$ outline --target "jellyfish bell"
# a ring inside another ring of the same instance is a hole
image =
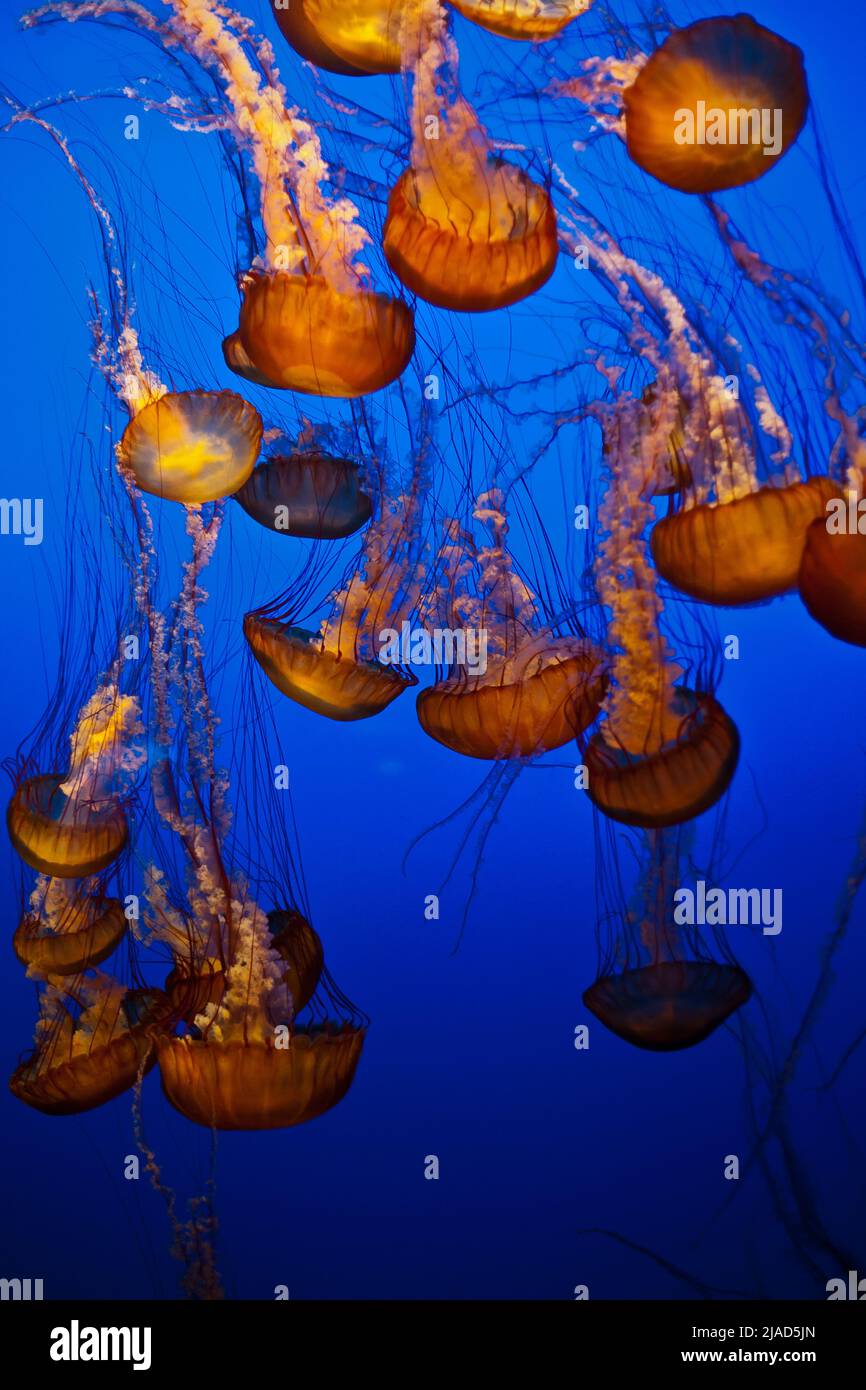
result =
[[[457,50],[442,6],[423,0],[407,16],[403,37],[407,63],[414,75],[411,112],[412,140],[410,163],[390,192],[383,237],[384,253],[400,281],[423,299],[439,307],[476,312],[508,306],[528,296],[546,282],[554,270],[558,253],[557,219],[548,192],[516,166],[497,156],[475,112],[459,91]]]
[[[201,960],[178,957],[165,982],[165,992],[171,1003],[173,1012],[182,1019],[192,1024],[196,1016],[205,1012],[210,1004],[217,1006],[221,1003],[225,988],[225,972],[222,960],[217,957],[207,957]]]
[[[720,605],[745,604],[777,597],[796,588],[807,530],[815,519],[824,515],[827,501],[838,496],[839,488],[827,477],[820,476],[778,487],[768,485],[727,502],[689,505],[657,521],[650,535],[652,555],[659,574],[680,591],[705,602]]]
[[[362,76],[400,73],[401,66],[400,30],[404,5],[393,0],[289,0],[288,4],[273,3],[276,21],[285,38],[300,55],[327,71],[346,76]]]
[[[674,692],[667,736],[648,745],[646,751],[614,743],[606,724],[590,740],[584,756],[588,777],[587,795],[596,807],[611,820],[647,829],[674,826],[696,817],[716,803],[729,786],[738,762],[740,743],[738,729],[713,696],[677,687]]]
[[[224,339],[222,343],[223,356],[226,366],[237,375],[256,385],[268,388],[273,388],[274,384],[269,377],[256,369],[250,361],[244,349],[240,339],[239,333],[236,331]]]
[[[548,637],[540,651],[533,649],[532,655],[481,677],[454,676],[419,693],[417,704],[418,719],[427,735],[461,755],[484,759],[528,758],[561,746],[572,740],[596,720],[606,688],[606,670],[601,654],[586,641],[569,637],[554,639]]]
[[[322,277],[275,271],[250,273],[245,280],[237,340],[243,351],[243,360],[271,387],[320,396],[351,399],[382,389],[402,374],[412,357],[415,344],[413,314],[403,301],[359,287],[352,291],[335,287]]]
[[[799,590],[801,598],[810,615],[834,637],[857,646],[866,647],[866,534],[856,530],[831,532],[826,518],[816,520],[808,527],[799,575]]]
[[[292,998],[295,1016],[311,1001],[319,982],[324,965],[324,953],[322,943],[316,931],[302,914],[294,909],[278,909],[268,913],[268,924],[272,934],[274,948],[286,963],[288,968],[283,978]]]
[[[249,476],[258,457],[262,435],[262,421],[257,411],[241,397],[230,391],[188,391],[161,395],[134,414],[124,431],[118,449],[118,458],[143,491],[189,505],[213,501],[236,492]]]
[[[384,252],[393,270],[406,287],[434,306],[458,311],[481,312],[510,306],[529,296],[546,283],[555,269],[559,249],[556,216],[548,193],[516,166],[498,158],[478,156],[468,172],[465,157],[445,150],[438,154],[436,172],[406,169],[390,193],[384,232]],[[444,161],[443,172],[437,168],[440,157]]]
[[[365,1031],[345,1026],[322,1026],[293,1030],[289,1046],[281,1048],[269,1041],[217,1043],[189,1037],[158,1039],[156,1044],[163,1091],[170,1103],[191,1122],[219,1130],[253,1130],[291,1127],[316,1118],[340,1103],[352,1084],[363,1046]]]
[[[337,721],[351,721],[378,715],[409,687],[417,684],[417,677],[396,667],[325,648],[317,634],[251,613],[244,618],[244,635],[255,658],[273,684],[285,695],[312,711]]]
[[[666,185],[687,193],[708,194],[750,183],[771,169],[797,139],[807,116],[809,99],[802,53],[797,47],[743,14],[701,20],[683,29],[674,30],[642,67],[634,83],[623,92],[627,152],[637,165]]]
[[[590,8],[593,0],[447,0],[451,7],[466,18],[500,37],[518,40],[541,42],[557,36],[575,19]]]
[[[122,806],[112,799],[89,803],[72,798],[63,791],[64,775],[51,773],[34,776],[23,781],[16,790],[7,808],[7,828],[13,847],[25,862],[42,874],[57,878],[79,878],[98,873],[109,866],[122,852],[128,840],[128,825]]]
[[[35,910],[35,904],[22,919],[13,936],[13,949],[19,961],[33,973],[44,977],[74,975],[99,964],[110,956],[125,936],[128,924],[121,901],[73,890],[67,880],[53,879],[47,886],[44,910]]]
[[[48,992],[55,997],[49,1015],[44,1015],[34,1054],[17,1068],[9,1082],[12,1093],[24,1103],[46,1114],[61,1115],[79,1114],[98,1107],[126,1091],[156,1063],[155,1036],[165,1025],[169,1012],[168,1002],[160,990],[128,990],[112,981],[107,985],[79,986],[87,1006],[77,1023],[52,985]]]
[[[584,1004],[610,1031],[634,1046],[653,1051],[674,1051],[691,1047],[703,1041],[751,997],[752,987],[749,978],[739,966],[707,960],[662,961],[618,974],[603,975],[583,995]]]
[[[371,499],[363,489],[359,466],[349,461],[317,452],[294,452],[288,455],[273,455],[257,467],[234,497],[244,510],[261,525],[279,534],[316,539],[339,539],[352,535],[369,521],[372,513]]]

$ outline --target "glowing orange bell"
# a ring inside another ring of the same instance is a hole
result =
[[[411,359],[415,343],[413,313],[403,301],[359,288],[352,292],[338,290],[319,277],[276,271],[251,273],[246,281],[237,337],[245,363],[272,387],[327,397],[354,398],[381,389],[401,375]],[[226,349],[227,359],[238,356],[236,346]]]

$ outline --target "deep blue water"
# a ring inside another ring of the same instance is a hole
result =
[[[333,975],[373,1020],[353,1090],[335,1111],[296,1131],[219,1136],[217,1160],[220,1268],[230,1295],[266,1299],[283,1283],[295,1298],[570,1298],[581,1283],[597,1298],[680,1298],[691,1291],[645,1255],[585,1228],[611,1229],[719,1289],[820,1298],[833,1263],[820,1278],[797,1259],[758,1175],[744,1181],[729,1207],[723,1156],[748,1150],[748,1078],[740,1030],[723,1029],[696,1049],[662,1056],[636,1051],[594,1024],[588,1053],[574,1050],[574,1027],[589,1020],[580,998],[597,968],[593,811],[572,785],[572,750],[522,774],[485,849],[477,897],[458,951],[453,952],[468,885],[465,867],[443,895],[440,921],[424,921],[424,896],[438,890],[457,829],[432,838],[400,869],[410,839],[462,803],[484,772],[424,738],[408,695],[377,720],[334,725],[284,701],[275,704],[280,757],[289,764],[309,892]],[[719,618],[719,631],[740,636],[741,660],[726,665],[721,694],[743,737],[743,759],[728,802],[727,841],[739,856],[734,883],[783,887],[785,928],[775,940],[737,928],[731,944],[757,986],[750,1009],[783,1057],[811,993],[866,804],[863,652],[832,641],[793,598]],[[101,276],[92,215],[56,153],[37,131],[1,137],[4,269],[2,495],[45,498],[44,544],[0,537],[0,723],[3,752],[12,754],[45,704],[56,672],[58,596],[80,537],[67,511],[69,468],[83,466],[77,431],[105,426],[95,402],[82,414],[90,380],[85,285]],[[123,1181],[124,1156],[135,1151],[128,1096],[82,1118],[46,1119],[3,1092],[1,1274],[44,1278],[46,1296],[175,1296],[178,1276],[162,1204],[144,1181]],[[214,141],[171,131],[162,115],[145,113],[137,145],[122,139],[130,101],[111,99],[53,113],[97,184],[117,188],[135,261],[141,330],[183,384],[233,385],[219,353],[220,334],[235,325],[234,232]],[[864,912],[861,904],[834,967],[835,979],[790,1098],[789,1130],[808,1177],[814,1215],[864,1262],[862,1052],[856,1053],[829,1095],[816,1088],[863,1026]],[[823,135],[855,232],[866,210],[862,141],[863,6],[846,0],[824,11],[805,0],[759,0],[757,18],[802,46]],[[2,73],[20,101],[119,86],[156,61],[132,37],[87,28],[20,35],[15,4],[2,0]],[[276,595],[286,581],[278,547],[235,508],[214,574],[211,621],[235,655],[218,689],[230,741],[233,679],[244,679],[239,620],[246,607]],[[810,159],[797,149],[760,185],[768,254],[793,242],[832,293],[848,291]],[[473,325],[475,350],[492,376],[529,377],[556,353],[568,265],[534,301]],[[143,1119],[166,1178],[184,1194],[200,1190],[211,1141],[166,1106],[154,1074],[144,1084]],[[2,1059],[8,1073],[31,1041],[35,996],[8,948],[3,976]],[[565,546],[572,502],[554,462],[535,490],[555,547]],[[497,41],[459,24],[467,86],[497,69]],[[4,921],[10,939],[19,911],[17,865],[3,852]],[[283,45],[278,51],[284,78],[301,103],[310,83]],[[363,98],[374,109],[391,109],[391,84],[373,78]],[[261,0],[242,5],[278,44],[279,35]],[[421,356],[440,331],[425,309]],[[424,1180],[425,1156],[440,1157],[440,1181]],[[165,293],[167,259],[183,298]],[[631,178],[624,150],[610,155]]]

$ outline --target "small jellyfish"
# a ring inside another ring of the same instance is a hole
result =
[[[589,1010],[613,1033],[635,1046],[652,1051],[680,1050],[702,1042],[751,997],[750,980],[739,966],[707,960],[669,960],[602,977],[584,992],[583,1000]]]
[[[801,598],[810,615],[835,637],[856,646],[866,647],[866,506],[864,482],[866,478],[866,451],[858,439],[852,442],[852,452],[858,463],[852,460],[842,495],[827,502],[826,516],[812,522],[808,529],[799,572],[799,590]]]
[[[129,831],[122,801],[130,783],[147,756],[138,739],[143,732],[137,697],[123,695],[111,679],[102,684],[81,710],[71,740],[70,764],[67,774],[49,773],[28,777],[19,784],[7,808],[7,828],[13,846],[26,863],[48,877],[67,879],[80,878],[101,872],[116,859],[126,845]]]
[[[623,95],[628,153],[637,165],[666,185],[687,193],[708,194],[750,183],[769,171],[795,142],[806,120],[809,99],[801,50],[744,14],[701,20],[685,28],[674,30],[648,60]]]
[[[259,453],[263,425],[256,409],[234,392],[200,390],[170,391],[144,363],[124,274],[124,258],[115,224],[63,138],[50,124],[25,109],[18,109],[9,126],[28,121],[43,129],[54,141],[77,178],[98,221],[105,255],[109,305],[105,314],[93,296],[94,361],[131,416],[116,449],[119,466],[143,492],[190,505],[214,501],[236,491],[251,473]],[[62,14],[71,19],[92,9],[86,4]]]
[[[365,532],[358,561],[344,586],[331,595],[329,614],[316,634],[292,621],[291,596],[244,616],[244,634],[253,655],[273,684],[289,698],[315,712],[337,721],[352,721],[378,715],[408,688],[418,683],[416,677],[398,663],[382,660],[386,633],[398,630],[417,606],[423,578],[423,547],[422,526],[425,486],[424,451],[416,451],[411,482],[404,493],[382,499],[378,513]]]
[[[31,895],[29,911],[24,915],[13,936],[13,949],[19,961],[33,974],[45,977],[73,975],[102,963],[116,948],[126,933],[128,924],[122,904],[118,899],[108,898],[96,888],[74,883],[66,879],[40,877]]]
[[[445,542],[440,552],[441,577],[434,591],[426,596],[421,616],[437,630],[463,634],[468,659],[452,664],[444,679],[418,694],[417,717],[426,733],[445,746],[465,756],[488,759],[530,758],[571,741],[596,719],[605,692],[606,676],[603,655],[581,636],[555,634],[545,622],[535,596],[517,575],[507,544],[507,525],[502,491],[494,489],[478,498],[473,516],[489,528],[491,543],[479,550],[453,519],[445,523]]]
[[[654,514],[651,498],[657,475],[657,458],[669,435],[668,422],[661,416],[654,430],[648,428],[644,403],[622,396],[611,409],[602,411],[608,480],[598,519],[603,536],[596,560],[596,581],[600,602],[609,610],[608,643],[612,649],[611,684],[605,702],[603,723],[587,744],[588,797],[607,816],[622,823],[649,828],[676,825],[696,817],[720,799],[731,781],[739,756],[739,736],[735,725],[709,691],[693,691],[680,684],[682,673],[660,628],[662,605],[644,536]]]
[[[601,956],[598,977],[582,996],[586,1007],[613,1033],[635,1047],[652,1051],[675,1051],[700,1044],[751,998],[752,985],[744,970],[732,958],[729,947],[717,928],[712,929],[716,954],[724,956],[722,960],[713,959],[706,941],[700,939],[694,927],[678,925],[673,893],[681,883],[682,836],[691,837],[693,827],[687,825],[679,832],[650,831],[636,847],[639,870],[630,901],[608,915],[600,942]]]
[[[312,449],[307,451],[273,452],[254,470],[245,484],[235,495],[235,499],[249,516],[268,529],[283,535],[323,540],[345,538],[360,530],[370,519],[372,512],[371,498],[364,490],[361,470],[356,463]]]
[[[324,966],[324,953],[322,943],[316,931],[302,914],[295,909],[279,909],[268,912],[268,922],[272,935],[274,948],[286,963],[288,967],[284,979],[292,998],[295,1015],[299,1014],[311,1000],[319,984]]]
[[[448,0],[449,4],[464,17],[499,36],[511,39],[541,42],[557,36],[575,19],[589,10],[594,0]]]
[[[97,972],[58,985],[49,981],[40,994],[40,1013],[33,1055],[17,1068],[9,1082],[12,1093],[20,1100],[43,1113],[55,1115],[79,1114],[94,1109],[130,1089],[156,1061],[155,1038],[168,1017],[168,1002],[158,989],[129,990],[122,984]],[[81,1007],[77,1019],[70,1004]]]
[[[403,33],[414,81],[411,105],[412,147],[410,164],[391,191],[383,237],[384,251],[393,270],[408,288],[437,307],[477,312],[513,305],[541,287],[553,273],[558,255],[557,220],[549,194],[516,166],[495,155],[475,112],[459,92],[457,49],[438,0],[423,0]]]
[[[357,76],[398,73],[401,69],[402,54],[400,36],[405,0],[343,0],[276,0],[272,0],[276,21],[285,38],[300,55],[325,70],[342,75]]]

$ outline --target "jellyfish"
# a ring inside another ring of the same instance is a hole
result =
[[[673,1051],[699,1045],[750,999],[752,988],[750,980],[722,942],[726,960],[715,960],[694,929],[683,931],[676,923],[673,893],[679,884],[679,840],[668,831],[649,831],[641,845],[641,873],[630,905],[610,920],[597,980],[583,994],[584,1005],[613,1033],[635,1047],[653,1051]]]
[[[273,940],[273,945],[288,967],[284,979],[292,998],[295,1014],[300,1013],[311,1000],[319,984],[324,966],[324,953],[321,939],[307,919],[296,909],[275,909],[267,914]]]
[[[128,924],[122,903],[100,891],[97,879],[76,883],[66,879],[40,876],[30,898],[29,910],[23,917],[13,936],[13,949],[18,959],[31,974],[44,977],[76,975],[103,962],[116,948],[126,933]]]
[[[352,398],[380,390],[401,375],[413,355],[415,339],[413,313],[403,301],[371,289],[367,270],[357,259],[369,241],[353,202],[325,191],[332,178],[314,125],[289,104],[268,43],[255,34],[248,20],[212,0],[169,0],[170,16],[162,23],[134,0],[56,0],[28,17],[31,26],[57,16],[73,21],[121,14],[174,57],[180,48],[220,87],[219,112],[193,113],[181,93],[160,104],[144,93],[130,92],[148,107],[165,111],[177,124],[230,133],[239,151],[248,159],[258,186],[264,247],[243,277],[239,327],[222,344],[226,364],[242,376],[270,387],[329,397]]]
[[[22,859],[41,874],[58,879],[78,879],[101,872],[119,856],[128,841],[128,827],[122,802],[146,756],[139,740],[143,732],[138,698],[121,694],[115,679],[104,680],[80,711],[70,742],[70,759],[67,773],[41,773],[21,780],[7,808],[7,827],[11,842]]]
[[[686,193],[707,194],[753,182],[771,169],[795,142],[805,122],[809,101],[802,51],[745,14],[701,20],[685,28],[674,30],[646,61],[634,81],[623,93],[627,148],[632,161],[663,183]]]
[[[418,679],[397,660],[383,660],[389,634],[398,630],[417,606],[424,575],[424,543],[423,522],[427,456],[423,445],[416,448],[411,479],[403,492],[381,498],[378,512],[364,534],[360,555],[345,583],[331,595],[329,613],[316,633],[298,625],[293,616],[293,600],[290,594],[244,616],[244,633],[250,650],[270,681],[286,696],[310,710],[336,721],[351,721],[378,715]]]
[[[351,1085],[364,1042],[365,1028],[342,1008],[346,1002],[324,977],[321,942],[307,921],[292,909],[264,913],[242,875],[233,873],[224,853],[228,822],[224,780],[211,786],[210,809],[202,815],[206,802],[190,798],[198,813],[165,803],[165,782],[156,792],[162,817],[189,851],[186,912],[180,913],[171,905],[164,873],[152,866],[146,889],[151,930],[177,952],[188,951],[182,968],[175,967],[172,1000],[176,1015],[189,1021],[188,1030],[156,1044],[163,1091],[170,1103],[192,1122],[217,1129],[267,1129],[287,1127],[313,1119],[339,1103]],[[311,1022],[300,1022],[296,1016],[313,1002]],[[328,1016],[334,1006],[345,1014],[337,1022]]]
[[[536,597],[518,576],[507,544],[508,526],[501,489],[494,489],[478,497],[473,516],[490,530],[490,544],[477,551],[471,535],[465,535],[454,518],[445,523],[445,539],[440,556],[442,575],[434,591],[426,596],[421,616],[439,631],[470,633],[483,655],[483,672],[470,674],[466,663],[454,662],[444,679],[418,694],[417,717],[426,733],[453,751],[479,759],[530,758],[571,741],[596,719],[604,694],[606,677],[603,656],[583,636],[557,635],[542,617]]]
[[[400,36],[404,3],[393,0],[288,0],[272,0],[276,21],[285,38],[302,57],[329,72],[350,76],[399,73],[401,69],[402,55]]]
[[[391,191],[383,236],[384,251],[393,270],[410,290],[437,307],[477,312],[513,305],[538,289],[552,276],[558,253],[556,217],[549,194],[516,166],[495,155],[478,117],[460,92],[457,73],[458,53],[439,0],[420,0],[416,10],[407,10],[404,40],[414,83],[411,102],[412,160]]]
[[[799,591],[803,602],[811,616],[837,639],[866,648],[866,529],[835,531],[829,529],[829,518],[812,521],[808,529],[799,574]]]
[[[94,361],[131,417],[116,448],[119,467],[144,492],[189,505],[199,505],[235,492],[248,478],[259,454],[263,426],[257,410],[234,391],[191,390],[171,391],[144,363],[124,273],[124,257],[115,223],[61,134],[42,118],[20,107],[9,120],[10,128],[22,122],[31,122],[50,135],[76,176],[97,219],[105,255],[109,301],[105,312],[92,294]]]
[[[448,0],[449,4],[466,18],[499,36],[511,39],[539,42],[558,36],[575,19],[589,10],[593,0]]]
[[[40,995],[40,1013],[32,1056],[17,1068],[10,1081],[11,1092],[24,1103],[49,1115],[78,1114],[96,1108],[133,1087],[139,1077],[149,1071],[156,1061],[155,1038],[168,1017],[167,1001],[159,990],[147,989],[132,990],[98,971],[88,975],[45,984]]]
[[[322,540],[350,537],[368,523],[372,513],[372,501],[365,487],[361,467],[349,459],[336,457],[315,447],[302,447],[273,448],[234,497],[244,511],[261,525],[278,534]]]
[[[651,416],[643,402],[622,395],[611,409],[602,410],[608,483],[598,516],[603,537],[596,560],[596,580],[600,602],[609,610],[608,643],[613,650],[610,688],[604,706],[605,719],[588,743],[585,755],[590,800],[609,817],[623,823],[646,828],[660,828],[687,822],[712,806],[726,791],[738,762],[739,736],[735,725],[709,690],[692,690],[680,683],[682,672],[659,625],[663,609],[644,536],[654,513],[651,498],[659,456],[668,449],[673,401],[651,427]]]

